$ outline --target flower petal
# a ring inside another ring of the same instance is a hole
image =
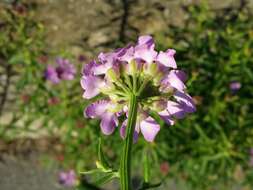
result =
[[[138,43],[136,44],[141,45],[145,44],[148,48],[150,48],[154,49],[154,41],[152,37],[153,36],[147,35],[143,36],[140,36],[138,39]]]
[[[95,60],[90,61],[87,65],[86,63],[84,66],[82,72],[84,75],[93,75],[94,73],[94,67],[98,66],[98,65]]]
[[[161,85],[161,90],[164,91],[169,90],[173,88],[179,90],[179,91],[183,91],[186,87],[182,81],[173,69],[172,71],[170,71],[168,75],[163,79],[162,78]]]
[[[183,82],[182,82],[178,76],[178,75],[175,74],[175,72],[170,72],[167,79],[170,85],[174,88],[180,91],[184,90],[186,87]]]
[[[191,113],[196,111],[196,108],[193,100],[191,96],[186,93],[180,91],[176,91],[174,95],[174,97],[179,103],[187,113]]]
[[[164,110],[158,113],[161,118],[169,125],[174,125],[175,122],[174,121],[172,118],[171,114],[167,111],[167,109]]]
[[[174,73],[175,73],[179,79],[183,82],[185,82],[187,80],[187,76],[185,72],[180,70],[172,70],[169,72]]]
[[[86,117],[93,118],[100,118],[106,111],[110,103],[108,102],[110,101],[104,100],[100,100],[98,101],[93,103],[88,106],[87,107],[84,112],[84,114]]]
[[[105,84],[103,80],[98,77],[90,75],[91,76],[83,76],[81,80],[81,85],[82,87],[85,91],[83,95],[84,98],[89,99],[94,97],[100,93],[100,88],[104,86]]]
[[[166,52],[160,51],[156,59],[156,61],[168,67],[176,69],[174,68],[177,68],[176,62],[174,58],[174,56],[176,52],[176,51],[172,49],[168,49]]]
[[[141,131],[146,141],[150,142],[154,141],[155,137],[159,131],[160,130],[160,126],[159,125],[153,118],[149,116],[149,117],[142,121],[141,120],[140,127]]]
[[[115,115],[115,114],[109,112],[105,112],[101,117],[101,120],[100,127],[103,133],[103,134],[108,135],[112,134],[115,128],[118,124],[118,119]]]
[[[137,46],[135,47],[134,58],[143,60],[148,63],[152,63],[155,59],[157,55],[157,52],[152,48],[148,48],[148,46],[144,44],[144,45]]]
[[[170,115],[176,117],[177,119],[181,119],[186,116],[184,115],[186,114],[184,109],[181,105],[177,103],[172,101],[168,101],[167,104],[167,110]]]
[[[133,58],[134,53],[134,49],[131,45],[130,47],[124,48],[123,49],[119,55],[117,56],[119,56],[119,60],[121,61],[125,61],[129,63]]]

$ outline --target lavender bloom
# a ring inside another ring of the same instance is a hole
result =
[[[138,99],[138,112],[134,135],[134,141],[137,141],[139,135],[141,132],[146,141],[153,142],[160,129],[159,124],[149,115],[150,111],[155,112],[169,125],[173,125],[176,119],[182,119],[189,113],[195,112],[196,110],[193,100],[186,90],[185,82],[187,78],[186,74],[182,71],[178,70],[174,56],[176,51],[172,49],[168,49],[167,51],[158,53],[155,49],[154,41],[151,36],[140,36],[136,45],[130,45],[124,48],[117,49],[116,51],[108,53],[100,53],[98,57],[98,61],[94,60],[84,66],[83,71],[83,75],[81,79],[81,85],[84,90],[83,98],[90,99],[100,94],[105,98],[89,105],[84,111],[85,117],[92,118],[97,118],[101,120],[100,126],[103,133],[107,135],[112,134],[119,123],[118,117],[124,115],[126,118],[120,129],[120,136],[125,139],[125,133],[129,107],[129,94],[135,92]]]
[[[230,90],[234,93],[238,91],[241,87],[241,83],[237,81],[232,81],[234,82],[231,82],[229,86]]]
[[[71,171],[64,172],[60,172],[58,178],[59,176],[59,183],[65,186],[70,187],[74,186],[75,185],[77,181],[75,172],[73,171],[75,170],[69,170]]]
[[[74,75],[76,74],[76,70],[74,66],[67,59],[57,58],[56,61],[57,66],[55,67],[54,67],[50,65],[47,68],[45,72],[45,78],[55,84],[59,83],[62,80],[70,80],[74,79]]]

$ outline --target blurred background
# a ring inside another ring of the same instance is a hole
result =
[[[84,119],[83,110],[89,102],[83,99],[80,85],[81,67],[103,51],[109,51],[135,41],[139,35],[150,34],[155,38],[157,51],[172,48],[177,50],[176,58],[178,66],[188,74],[188,91],[194,98],[197,108],[197,112],[183,120],[179,120],[173,127],[163,126],[154,143],[146,143],[141,137],[134,147],[133,161],[134,175],[133,181],[137,190],[142,181],[143,164],[147,163],[142,156],[144,152],[149,154],[148,164],[152,165],[151,176],[153,183],[163,183],[155,189],[164,190],[253,190],[253,16],[253,0],[101,0],[0,0],[0,190],[49,190],[66,189],[93,190],[100,189],[119,189],[117,179],[105,185],[94,176],[84,176],[79,173],[94,168],[97,155],[98,137],[102,138],[104,152],[113,166],[118,167],[122,141],[118,131],[108,137],[101,134],[98,121]],[[57,67],[57,57],[74,65],[76,70],[73,80],[62,80],[55,84],[45,78],[45,70],[50,66]]]

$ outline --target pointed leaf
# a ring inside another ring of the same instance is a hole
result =
[[[102,185],[106,183],[107,183],[112,180],[112,179],[117,177],[114,172],[110,172],[112,173],[109,173],[102,177],[98,179],[94,182],[94,184],[100,186],[98,185]]]

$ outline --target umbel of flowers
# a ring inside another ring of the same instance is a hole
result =
[[[116,51],[108,53],[100,53],[98,57],[98,63],[94,60],[84,66],[81,84],[84,91],[83,97],[89,99],[101,94],[101,99],[88,106],[85,110],[85,116],[91,118],[98,118],[102,120],[100,124],[102,132],[106,135],[112,134],[119,124],[118,117],[126,114],[126,121],[123,122],[120,129],[122,136],[125,136],[125,129],[128,117],[130,97],[132,93],[138,98],[138,104],[137,108],[138,112],[135,129],[135,139],[141,131],[146,141],[153,141],[160,128],[157,122],[149,115],[150,111],[155,111],[168,125],[174,125],[174,119],[181,119],[188,113],[195,112],[195,107],[192,99],[185,91],[186,87],[184,83],[187,77],[183,71],[177,70],[177,66],[174,58],[175,50],[169,49],[165,52],[156,52],[154,42],[151,36],[140,36],[137,45],[133,46],[130,45],[124,48],[117,49]]]
[[[109,53],[99,53],[97,61],[94,60],[84,66],[81,81],[81,85],[84,90],[83,97],[89,99],[99,96],[99,100],[89,105],[84,111],[85,116],[91,118],[98,118],[101,120],[100,125],[102,132],[106,135],[112,134],[116,128],[120,128],[120,133],[125,142],[122,155],[120,169],[121,189],[130,189],[130,160],[131,148],[133,140],[136,142],[140,132],[147,142],[153,142],[160,129],[159,125],[150,113],[155,113],[169,125],[173,125],[176,119],[182,119],[187,113],[191,113],[195,111],[195,106],[191,97],[186,91],[186,87],[184,83],[186,80],[186,74],[182,71],[178,70],[176,62],[174,58],[176,51],[172,49],[156,52],[154,41],[151,36],[140,36],[136,45],[128,45],[127,47],[121,48]],[[119,122],[120,117],[126,118],[124,122]]]

